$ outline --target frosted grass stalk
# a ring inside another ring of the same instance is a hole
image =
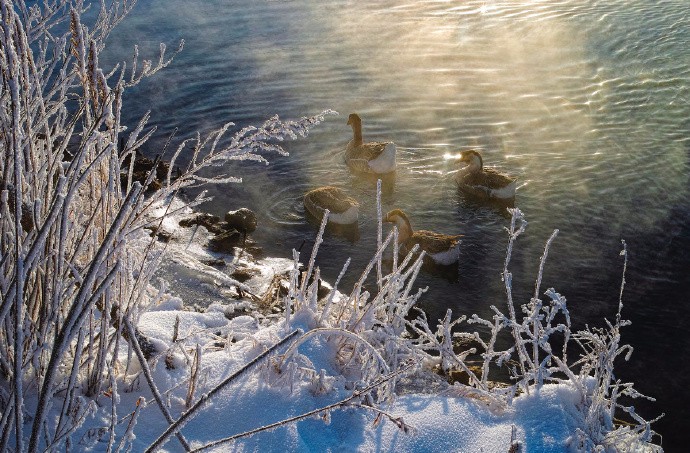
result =
[[[324,307],[321,312],[319,320],[319,324],[323,325],[325,321],[329,319],[335,296],[338,291],[338,286],[341,280],[345,274],[351,262],[351,258],[348,258],[346,262],[340,272],[333,286],[333,288],[329,295],[328,299]]]
[[[315,243],[310,258],[307,270],[302,280],[300,288],[300,293],[303,294],[307,285],[307,283],[312,274],[316,257],[318,253],[319,246],[323,241],[323,236],[330,212],[328,209],[325,209],[323,215],[320,227],[316,237]]]
[[[153,379],[150,369],[138,342],[136,338],[136,332],[129,320],[124,316],[122,320],[128,335],[127,335],[130,345],[134,351],[142,369],[145,378],[155,400],[168,423],[172,425],[175,421],[169,411],[163,400],[157,387]],[[191,448],[181,432],[174,433],[185,450],[190,452]]]
[[[552,241],[554,240],[558,233],[558,230],[555,230],[547,241],[544,250],[543,254],[540,259],[539,269],[535,286],[535,291],[534,296],[531,302],[533,311],[531,315],[532,319],[532,330],[533,340],[532,349],[533,357],[532,361],[533,371],[536,375],[537,390],[543,385],[543,368],[539,363],[539,351],[543,333],[543,329],[541,325],[539,312],[541,311],[541,301],[539,298],[539,293],[543,276],[544,267]]]
[[[505,287],[510,318],[510,323],[516,351],[518,355],[518,361],[522,375],[526,374],[525,364],[528,360],[527,352],[522,341],[517,321],[512,294],[512,274],[507,270],[512,256],[512,251],[514,243],[518,236],[525,230],[526,222],[522,213],[519,208],[509,209],[511,216],[510,230],[508,230],[509,236],[509,242],[507,248],[502,277],[504,282]],[[516,222],[521,222],[519,227],[516,231]]]
[[[377,215],[377,249],[380,250],[382,249],[382,216],[381,193],[381,187],[382,183],[381,179],[377,179],[376,197]],[[382,255],[380,254],[377,259],[377,284],[380,292],[382,287]],[[396,244],[397,247],[397,241]]]

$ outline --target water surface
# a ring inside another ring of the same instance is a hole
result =
[[[622,270],[621,239],[627,240],[630,256],[623,314],[634,322],[623,335],[636,349],[631,363],[618,366],[621,379],[635,381],[637,389],[659,399],[655,405],[634,403],[649,419],[664,411],[668,416],[656,425],[667,451],[681,451],[679,429],[688,421],[688,317],[690,253],[689,151],[690,145],[690,5],[685,1],[391,1],[222,1],[142,0],[109,44],[112,60],[129,57],[135,42],[152,58],[162,40],[172,48],[181,37],[187,44],[172,66],[131,92],[126,100],[126,119],[131,125],[149,108],[158,130],[146,151],[155,155],[177,127],[176,141],[233,120],[239,126],[259,123],[276,113],[285,119],[311,115],[329,107],[342,113],[319,126],[308,139],[285,144],[291,157],[267,156],[272,164],[243,163],[232,169],[245,183],[210,189],[216,200],[203,207],[216,214],[245,205],[258,213],[260,226],[254,236],[269,255],[286,256],[305,241],[305,251],[312,245],[315,228],[306,221],[300,197],[310,188],[328,184],[342,187],[362,202],[358,242],[329,234],[318,261],[324,275],[333,280],[348,256],[353,258],[351,269],[360,270],[369,259],[376,241],[375,181],[350,174],[341,159],[351,132],[345,121],[352,111],[362,115],[365,140],[394,140],[398,146],[398,172],[383,194],[384,209],[403,208],[415,227],[466,236],[458,270],[445,274],[423,273],[417,283],[431,287],[421,306],[435,319],[450,308],[457,313],[490,315],[489,305],[506,306],[501,276],[509,222],[504,210],[475,203],[458,194],[452,180],[453,165],[442,156],[472,147],[482,151],[485,163],[520,177],[516,204],[530,221],[526,232],[518,241],[511,268],[514,275],[516,301],[528,302],[544,243],[555,228],[561,230],[551,250],[542,288],[553,287],[567,297],[575,326],[598,325],[615,316]]]

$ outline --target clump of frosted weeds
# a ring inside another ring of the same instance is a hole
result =
[[[509,266],[515,241],[525,230],[527,223],[518,208],[510,210],[512,217],[508,230],[509,240],[502,278],[505,286],[507,303],[507,314],[493,305],[494,317],[489,321],[474,315],[467,322],[485,326],[490,332],[487,339],[475,331],[473,337],[481,347],[481,351],[471,350],[457,356],[446,341],[437,341],[436,349],[442,358],[444,368],[454,367],[467,372],[464,362],[467,352],[480,354],[483,359],[480,376],[469,373],[471,392],[466,388],[460,392],[474,397],[479,396],[491,403],[500,402],[509,405],[516,394],[536,392],[547,382],[563,384],[574,387],[580,396],[580,407],[583,423],[571,439],[571,447],[578,451],[661,451],[660,447],[652,444],[653,433],[648,422],[634,412],[634,408],[622,405],[619,401],[620,396],[638,398],[644,396],[633,390],[633,383],[622,383],[615,379],[613,372],[615,359],[622,355],[628,360],[633,349],[628,345],[621,345],[620,329],[630,323],[621,318],[624,277],[621,284],[619,303],[615,323],[607,322],[608,329],[589,328],[572,334],[570,319],[565,298],[551,287],[543,293],[547,298],[546,303],[540,297],[543,272],[551,244],[558,234],[556,229],[547,241],[541,258],[533,296],[528,303],[521,305],[519,313],[515,308],[512,292],[512,277]],[[493,366],[508,367],[514,381],[511,386],[490,388],[488,377]],[[437,337],[444,340],[453,335],[450,310],[438,331]],[[614,426],[614,415],[626,412],[636,422],[628,426]],[[507,331],[512,338],[512,345],[504,350],[496,350],[497,338]],[[570,360],[567,353],[572,341],[580,347],[577,360]],[[417,331],[434,343],[432,334],[423,321]],[[621,254],[624,258],[623,276],[627,266],[627,250],[623,242],[624,248]],[[563,344],[560,350],[554,350],[553,343]],[[462,316],[455,323],[464,321]]]
[[[290,277],[290,289],[284,300],[287,326],[295,325],[309,330],[282,355],[275,368],[282,374],[286,371],[291,384],[296,375],[308,381],[323,381],[323,372],[312,367],[298,351],[299,347],[306,342],[321,342],[331,353],[334,366],[345,381],[344,386],[349,389],[368,384],[396,370],[404,363],[416,358],[415,348],[405,334],[407,323],[405,317],[425,290],[413,291],[413,284],[423,262],[423,255],[413,260],[414,253],[409,254],[399,265],[395,264],[390,273],[375,279],[375,295],[364,289],[364,283],[371,275],[374,268],[381,269],[382,256],[389,246],[397,243],[397,231],[393,231],[383,240],[379,240],[380,246],[355,283],[349,295],[339,292],[339,283],[350,265],[348,259],[326,301],[318,301],[319,270],[314,264],[323,236],[328,216],[326,211],[306,271],[300,273],[299,254],[294,252],[294,264]],[[373,403],[391,402],[394,395],[395,379],[389,379],[365,397]]]
[[[593,329],[572,333],[566,299],[552,288],[545,290],[546,301],[540,299],[542,276],[551,245],[558,233],[557,229],[546,243],[540,262],[533,297],[517,311],[512,294],[512,277],[509,266],[515,241],[525,230],[527,223],[519,209],[512,209],[508,244],[502,277],[506,289],[507,313],[492,305],[493,319],[486,320],[474,315],[468,320],[465,316],[453,320],[451,309],[433,329],[423,312],[415,319],[410,319],[410,311],[425,290],[411,291],[422,263],[423,253],[414,260],[409,253],[398,267],[395,246],[392,270],[386,276],[381,273],[381,258],[386,248],[397,242],[395,228],[384,241],[379,230],[379,248],[348,296],[337,292],[338,285],[349,265],[347,261],[331,293],[325,302],[316,300],[319,274],[315,261],[327,221],[324,216],[306,271],[300,274],[299,257],[296,251],[289,292],[285,299],[287,325],[298,325],[307,330],[279,359],[275,368],[282,374],[283,384],[295,385],[295,380],[307,381],[320,392],[327,391],[325,370],[319,370],[297,350],[303,343],[320,341],[331,348],[333,361],[340,374],[332,379],[345,379],[353,386],[375,381],[408,360],[427,369],[439,364],[444,371],[459,370],[470,376],[468,385],[456,383],[449,393],[481,400],[496,411],[509,407],[516,395],[538,392],[545,383],[557,383],[572,386],[579,394],[582,423],[570,439],[570,446],[577,451],[660,451],[660,447],[653,444],[650,423],[619,402],[620,396],[640,397],[631,384],[617,381],[613,373],[615,359],[624,354],[627,361],[632,350],[630,346],[621,344],[620,329],[629,323],[621,319],[623,283],[616,320],[605,329]],[[366,398],[368,406],[389,403],[393,398],[395,380],[391,379]],[[514,384],[497,385],[489,380],[490,372],[498,368],[509,369]],[[479,346],[456,353],[453,340],[460,337],[472,340]],[[483,325],[488,333],[453,331],[463,323]],[[377,266],[375,295],[363,290],[363,284]],[[626,412],[637,424],[615,426],[614,415]],[[480,372],[471,371],[467,358],[478,354],[482,359]],[[498,339],[508,334],[513,343],[505,350],[497,348]],[[579,348],[577,360],[569,359],[568,353],[573,341]],[[624,272],[627,265],[627,252],[624,247]],[[563,344],[555,351],[552,343]]]
[[[99,436],[112,449],[128,448],[129,434],[117,440],[116,427],[124,424],[127,434],[134,429],[139,410],[123,417],[118,412],[118,352],[122,343],[132,345],[136,337],[124,327],[146,308],[150,281],[161,255],[153,252],[153,240],[142,232],[150,208],[184,187],[240,180],[220,171],[213,177],[208,170],[220,170],[225,162],[248,159],[264,160],[264,152],[285,152],[276,142],[303,136],[329,112],[292,122],[271,118],[259,127],[248,127],[226,138],[231,122],[211,134],[184,142],[173,155],[171,169],[182,150],[193,155],[189,166],[174,182],[169,173],[164,187],[146,199],[142,185],[132,181],[132,157],[156,129],[147,127],[148,114],[127,135],[120,119],[124,91],[171,64],[163,44],[155,61],[141,60],[136,48],[131,63],[123,62],[111,70],[102,69],[98,59],[113,28],[130,12],[136,2],[128,0],[88,4],[80,0],[35,2],[0,0],[0,125],[0,452],[12,447],[15,451],[61,450],[73,444],[70,437],[94,409],[93,401],[106,394],[109,398],[111,423]],[[120,168],[129,159],[130,167],[124,191],[121,187]],[[88,25],[83,19],[88,8],[93,21]],[[147,187],[156,175],[151,171],[143,187]],[[117,149],[121,137],[125,138],[123,149]],[[58,412],[56,420],[46,414]]]

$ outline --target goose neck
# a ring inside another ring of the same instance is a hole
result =
[[[353,122],[352,124],[353,134],[354,134],[353,143],[354,146],[359,146],[363,144],[363,140],[362,133],[361,123],[357,122]]]
[[[409,222],[405,219],[399,218],[396,222],[396,226],[398,230],[398,243],[403,243],[409,239],[413,234],[412,228]]]

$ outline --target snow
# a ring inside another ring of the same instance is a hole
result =
[[[455,387],[449,387],[444,394],[409,393],[399,396],[386,411],[401,418],[414,429],[406,434],[389,421],[383,421],[374,428],[375,414],[360,409],[350,408],[332,412],[329,425],[321,419],[309,419],[236,441],[231,449],[238,452],[253,451],[271,452],[296,451],[384,451],[407,452],[432,451],[509,452],[513,425],[516,429],[515,439],[528,447],[527,451],[560,452],[567,450],[572,434],[583,423],[577,407],[579,397],[574,387],[567,384],[546,384],[537,393],[519,395],[510,407],[493,409],[481,400],[453,394]],[[295,385],[291,390],[266,384],[263,378],[268,371],[260,369],[244,377],[227,389],[181,431],[194,448],[222,437],[253,429],[326,405],[349,395],[350,391],[336,386],[326,394],[316,395],[308,384]],[[141,334],[169,343],[175,319],[179,318],[180,337],[193,341],[189,335],[216,330],[241,339],[232,348],[206,352],[202,358],[205,380],[203,391],[208,391],[283,335],[281,324],[261,328],[252,316],[241,316],[227,321],[220,312],[200,313],[185,311],[158,311],[145,313],[138,324]],[[167,427],[157,407],[151,403],[144,409],[137,428],[133,451],[143,450]],[[179,370],[166,370],[162,359],[155,364],[155,373],[162,390],[182,385],[173,392],[172,411],[181,411],[188,374]],[[328,363],[327,351],[318,346],[306,349],[312,363]],[[183,451],[175,439],[167,443],[165,449],[169,451]],[[210,451],[228,451],[228,446],[221,446]]]
[[[201,350],[200,370],[191,402],[197,401],[297,328],[307,334],[279,349],[216,393],[179,431],[193,449],[343,401],[358,390],[396,368],[390,361],[391,347],[376,347],[375,330],[345,330],[347,320],[344,315],[339,324],[328,324],[322,312],[325,301],[316,304],[310,295],[311,286],[294,296],[292,315],[263,313],[242,309],[253,306],[248,299],[222,299],[191,311],[182,298],[169,293],[138,317],[137,331],[151,343],[156,351],[148,363],[156,386],[174,419],[185,413],[196,351]],[[533,384],[510,399],[458,383],[452,385],[421,364],[441,361],[429,356],[397,381],[397,390],[390,400],[382,386],[368,399],[363,396],[300,421],[288,423],[203,450],[218,452],[313,452],[415,452],[428,451],[509,452],[516,441],[522,452],[592,451],[577,435],[587,429],[586,407],[581,388],[595,388],[594,379],[585,380],[586,386],[566,380],[539,386]],[[276,275],[293,272],[287,279],[296,278],[293,261],[273,258],[255,261],[249,254],[239,256],[211,253],[204,247],[210,234],[200,226],[196,232],[179,226],[175,216],[162,224],[173,235],[166,245],[172,260],[185,265],[189,272],[184,285],[202,281],[216,288],[218,294],[229,294],[231,288],[238,286],[254,294],[263,295]],[[120,354],[123,371],[117,390],[119,422],[116,436],[122,436],[136,407],[141,410],[130,439],[132,451],[145,451],[169,426],[142,376],[140,364],[134,359],[127,366],[128,348],[122,344]],[[80,450],[101,451],[107,445],[112,395],[100,395],[94,415],[72,436]],[[355,344],[359,341],[376,350],[373,354],[385,362],[379,367],[367,358],[367,348],[362,348],[357,359],[362,361],[361,370],[337,359],[340,344]],[[252,269],[254,276],[241,285],[226,274],[239,265]],[[349,296],[336,291],[329,309],[334,316]],[[229,264],[223,271],[203,264],[202,260],[220,257]],[[172,437],[163,444],[162,451],[185,451],[177,438]],[[641,442],[624,451],[658,451]],[[371,314],[358,323],[364,327]],[[195,294],[191,285],[186,294]],[[57,421],[57,412],[48,419]],[[365,316],[356,310],[354,317]],[[449,319],[442,324],[449,328]]]

